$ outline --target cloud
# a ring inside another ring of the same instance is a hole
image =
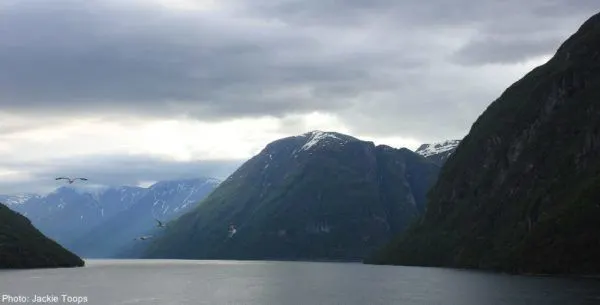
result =
[[[36,191],[45,192],[58,185],[53,179],[57,176],[87,176],[94,183],[117,185],[124,184],[133,185],[146,181],[156,181],[192,177],[207,176],[223,178],[229,175],[243,162],[263,149],[268,143],[291,134],[299,134],[307,130],[321,129],[347,132],[349,128],[335,116],[316,112],[304,116],[296,115],[288,116],[280,120],[272,119],[241,119],[216,123],[203,123],[192,120],[136,121],[115,122],[97,119],[73,119],[66,121],[47,120],[41,125],[5,132],[0,128],[0,194]],[[398,147],[416,148],[420,142],[400,137],[383,138],[367,134],[357,134],[359,138]],[[10,116],[0,117],[9,126],[19,126],[22,122]]]
[[[385,92],[392,93],[405,103],[419,104],[403,98],[402,91],[430,81],[424,71],[444,68],[437,63],[447,52],[457,48],[461,62],[471,64],[508,61],[517,62],[552,52],[571,28],[557,30],[568,21],[575,25],[585,16],[583,11],[571,9],[568,16],[560,8],[573,6],[572,2],[556,1],[554,6],[542,5],[548,1],[534,1],[524,4],[513,1],[493,2],[401,1],[379,0],[370,2],[358,1],[223,1],[203,9],[173,9],[161,1],[96,1],[51,0],[16,2],[0,11],[0,89],[3,93],[0,104],[5,111],[49,115],[90,115],[120,112],[159,117],[185,116],[212,121],[239,117],[282,116],[287,114],[319,111],[338,113],[343,109],[366,102],[355,97]],[[508,41],[496,37],[469,39],[469,33],[498,31],[508,19],[512,24],[505,36],[526,31],[529,35]],[[542,12],[551,13],[555,26],[548,29],[549,22],[535,22],[536,18],[544,20]],[[179,1],[179,8],[206,2]],[[540,42],[535,33],[544,30],[548,38]],[[592,5],[585,1],[582,6],[587,9]]]
[[[35,167],[22,168],[28,164],[48,164],[57,157],[96,160],[109,156],[106,170],[119,170],[118,156],[138,156],[150,165],[154,157],[196,163],[246,159],[274,139],[316,129],[341,131],[376,142],[402,146],[464,136],[476,118],[507,87],[537,65],[542,64],[578,26],[600,8],[596,0],[555,0],[507,1],[329,0],[125,0],[6,0],[0,3],[0,159],[6,166],[0,169],[0,181],[36,181]],[[55,171],[69,171],[68,164],[58,162]],[[167,173],[172,164],[155,163]]]
[[[149,181],[155,181],[204,177],[213,177],[223,180],[241,164],[243,160],[217,160],[180,162],[141,155],[90,155],[85,157],[71,158],[57,158],[40,162],[30,162],[16,166],[12,163],[0,162],[0,168],[6,168],[0,172],[0,189],[5,194],[28,192],[46,193],[64,184],[53,179],[59,176],[86,177],[90,179],[89,183],[93,184],[117,186],[126,185],[134,186]]]
[[[523,58],[539,56],[547,53],[548,50],[554,48],[562,43],[562,39],[555,37],[535,40],[529,39],[519,39],[512,38],[508,39],[504,39],[496,37],[485,37],[471,42],[455,54],[455,59],[460,63],[466,65],[499,64],[506,64],[519,63]]]
[[[333,36],[315,37],[309,32],[293,28],[281,23],[211,12],[200,12],[189,15],[140,4],[132,9],[105,1],[65,1],[29,2],[0,12],[0,35],[4,38],[0,44],[0,88],[4,93],[0,103],[6,111],[67,114],[71,112],[88,114],[125,111],[143,115],[173,116],[186,115],[205,120],[266,115],[280,116],[289,112],[308,112],[318,110],[331,110],[343,106],[343,98],[361,90],[378,90],[378,80],[364,65],[385,67],[388,60],[367,49],[329,53],[321,41],[335,38]],[[419,67],[419,60],[407,56],[400,64],[411,70]]]

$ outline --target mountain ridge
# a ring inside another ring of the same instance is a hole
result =
[[[302,135],[283,138],[272,142],[242,165],[192,211],[180,217],[157,240],[150,242],[144,257],[157,258],[256,259],[273,259],[356,260],[406,226],[411,219],[424,209],[425,190],[435,179],[440,167],[407,149],[394,149],[388,146],[376,146],[372,142],[333,132],[313,131]],[[230,224],[237,228],[235,235],[227,239],[227,231]]]

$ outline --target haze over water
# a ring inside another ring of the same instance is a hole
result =
[[[385,304],[428,305],[440,304],[449,305],[533,305],[600,304],[600,280],[584,279],[515,276],[468,271],[432,268],[376,266],[348,263],[264,262],[151,260],[88,260],[85,268],[0,271],[0,294],[28,296],[49,294],[87,297],[87,304],[247,304],[253,305],[278,304]],[[67,304],[61,301],[52,304]]]

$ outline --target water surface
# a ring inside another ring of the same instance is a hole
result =
[[[34,294],[56,296],[58,301],[45,304],[75,304],[78,295],[83,304],[163,304],[238,304],[259,305],[282,304],[343,304],[470,305],[557,305],[600,304],[600,280],[586,279],[514,276],[481,272],[434,268],[379,266],[364,265],[357,263],[258,262],[224,261],[134,260],[87,260],[85,268],[0,271],[0,304],[30,304]],[[29,297],[29,302],[11,302],[7,299],[2,303],[2,295]],[[63,294],[71,297],[71,303],[62,301]]]

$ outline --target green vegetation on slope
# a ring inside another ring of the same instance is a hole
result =
[[[532,71],[505,91],[476,121],[469,134],[443,167],[438,181],[429,194],[428,208],[423,218],[387,247],[375,254],[367,263],[480,268],[520,273],[600,273],[600,104],[600,15],[595,15],[562,45],[550,61]]]
[[[249,160],[225,181],[194,211],[183,216],[171,225],[163,236],[150,245],[146,256],[153,258],[262,259],[359,260],[386,243],[395,235],[405,229],[408,223],[424,210],[425,193],[436,179],[439,167],[407,149],[399,150],[337,135],[349,141],[342,144],[333,144],[302,151],[299,147],[307,141],[301,137],[286,138],[270,144],[258,155]],[[238,231],[232,238],[228,238],[227,231],[230,224],[236,225]]]
[[[36,229],[27,218],[17,213],[12,211],[4,205],[0,203],[0,268],[41,268],[70,267],[83,266],[84,262],[74,254],[68,251],[58,244],[44,236],[41,232]]]

